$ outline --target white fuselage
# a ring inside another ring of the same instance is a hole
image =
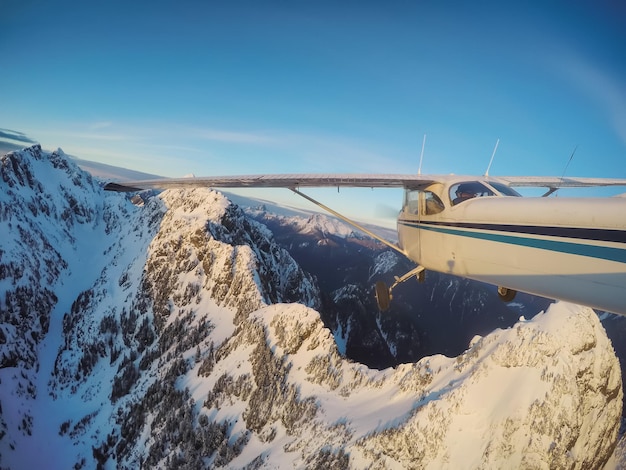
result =
[[[407,256],[427,269],[465,277],[532,294],[584,304],[605,311],[626,314],[626,198],[530,198],[497,196],[473,198],[453,206],[444,189],[436,189],[445,207],[437,213],[428,213],[423,200],[419,201],[419,210],[410,210],[406,204],[398,219],[398,235],[400,244]]]

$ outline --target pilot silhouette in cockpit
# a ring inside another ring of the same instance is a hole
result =
[[[456,198],[452,202],[454,206],[466,200],[476,197],[476,193],[473,189],[471,184],[466,183],[464,184],[460,184],[456,191]]]

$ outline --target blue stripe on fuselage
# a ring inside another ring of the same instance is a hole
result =
[[[432,225],[422,222],[415,222],[399,221],[400,224],[414,228],[452,235],[460,236],[521,246],[589,257],[624,263],[626,263],[626,249],[612,247],[593,245],[557,240],[550,240],[507,235],[496,233],[480,232],[473,230],[460,230],[439,225]]]

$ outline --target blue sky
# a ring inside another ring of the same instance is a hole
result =
[[[0,4],[0,128],[22,132],[48,149],[60,147],[71,155],[166,176],[314,172],[400,173],[417,171],[423,135],[427,137],[422,173],[484,173],[497,138],[501,140],[490,174],[561,175],[575,146],[577,150],[566,172],[570,176],[626,176],[626,7],[619,1],[463,2],[311,2],[59,1],[3,0]],[[339,198],[340,210],[357,211],[367,201],[387,198],[372,192]]]

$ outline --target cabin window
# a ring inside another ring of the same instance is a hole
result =
[[[406,213],[417,215],[418,213],[418,206],[419,190],[406,190],[405,193],[404,209]]]
[[[471,182],[463,182],[451,186],[450,191],[450,199],[453,206],[470,199],[477,197],[494,196],[494,192],[478,181]]]
[[[490,181],[489,184],[501,194],[505,196],[508,196],[521,197],[521,194],[520,194],[512,188],[504,184],[498,182],[494,182]]]
[[[406,190],[404,200],[404,212],[408,214],[417,215],[421,207],[423,215],[431,215],[439,213],[443,211],[445,207],[442,201],[434,192],[426,190]]]
[[[444,205],[440,198],[437,195],[430,191],[424,191],[425,205],[425,215],[431,215],[439,213],[444,210]]]

